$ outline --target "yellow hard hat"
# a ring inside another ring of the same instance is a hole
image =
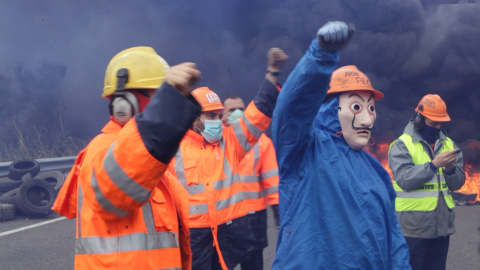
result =
[[[150,47],[138,46],[140,47],[133,47],[122,51],[115,55],[109,63],[106,70],[102,97],[107,97],[113,94],[118,90],[135,89],[156,89],[160,87],[164,80],[169,67],[166,61],[156,53],[154,49]]]

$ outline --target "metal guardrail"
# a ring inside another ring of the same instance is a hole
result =
[[[40,170],[42,171],[57,170],[69,170],[73,166],[76,156],[71,156],[67,157],[50,158],[38,159],[34,159],[40,163]],[[9,170],[9,165],[13,162],[1,162],[0,165],[0,177],[4,177],[8,176]]]

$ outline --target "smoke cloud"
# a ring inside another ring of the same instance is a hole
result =
[[[0,34],[2,41],[0,48],[0,82],[2,126],[1,137],[6,138],[12,121],[27,129],[33,125],[57,129],[86,140],[91,139],[108,120],[107,100],[101,98],[105,69],[110,59],[119,51],[132,46],[151,46],[171,65],[186,61],[196,62],[202,73],[202,80],[198,86],[208,86],[221,96],[238,95],[247,100],[252,99],[263,78],[266,66],[266,53],[270,47],[280,47],[290,56],[280,80],[284,81],[304,52],[319,27],[330,20],[343,20],[355,24],[357,31],[349,46],[341,52],[341,65],[354,64],[369,76],[374,87],[385,93],[385,98],[377,102],[378,121],[374,135],[377,142],[389,142],[399,136],[422,96],[431,93],[439,94],[446,102],[452,121],[445,126],[450,137],[458,143],[480,138],[480,91],[478,81],[480,77],[480,1],[428,0],[354,0],[324,1],[313,0],[251,1],[167,1],[153,0],[131,1],[124,0],[46,1],[21,0],[3,2],[0,12]]]

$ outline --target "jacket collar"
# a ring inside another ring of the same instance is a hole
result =
[[[109,134],[118,134],[122,128],[122,126],[114,121],[110,120],[102,129],[102,133]]]

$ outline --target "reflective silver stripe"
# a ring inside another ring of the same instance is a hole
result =
[[[175,169],[177,176],[178,180],[184,187],[188,191],[190,195],[193,195],[205,192],[205,187],[203,183],[195,185],[188,186],[187,183],[184,166],[183,159],[180,148],[179,148],[175,156],[175,161],[176,159],[175,165]]]
[[[261,173],[261,178],[264,179],[271,177],[278,176],[278,169],[271,169],[273,170],[266,171]]]
[[[260,139],[255,146],[253,148],[254,161],[252,171],[252,175],[257,175],[256,171],[256,167],[258,163],[258,161],[260,157]]]
[[[142,207],[142,212],[144,220],[147,230],[148,233],[156,233],[152,209],[150,201],[149,201],[144,205]]]
[[[241,119],[242,118],[247,127],[249,132],[254,136],[258,138],[260,137],[263,132],[263,131],[255,126],[247,119],[245,115],[242,115]]]
[[[179,181],[184,187],[184,188],[188,190],[188,188],[186,180],[185,171],[183,161],[183,157],[181,153],[181,149],[179,147],[175,155],[175,161],[176,159],[175,166],[175,170]]]
[[[94,171],[92,169],[92,174],[91,181],[90,185],[91,185],[94,191],[96,200],[97,200],[100,205],[107,211],[113,213],[119,217],[124,217],[126,216],[130,213],[128,212],[118,208],[111,203],[104,195],[102,191],[100,189],[97,182]]]
[[[230,187],[235,183],[239,182],[240,181],[240,177],[238,173],[233,174],[233,170],[228,160],[226,155],[224,154],[223,165],[223,171],[226,178],[213,182],[214,190],[219,190],[225,188]],[[225,145],[224,141],[222,140],[220,144],[221,149],[223,153],[224,153]]]
[[[278,192],[278,185],[276,186],[272,186],[265,189],[267,195],[272,194]]]
[[[80,183],[77,183],[78,187],[77,208],[77,215],[78,231],[78,235],[80,238],[82,234],[81,231],[82,231],[81,226],[81,209],[83,201],[83,191]]]
[[[189,214],[204,214],[209,212],[208,209],[208,205],[206,204],[199,204],[197,205],[190,205],[189,208]]]
[[[188,186],[187,189],[190,195],[193,195],[205,192],[205,188],[204,184],[198,184],[196,185]]]
[[[260,180],[256,177],[258,176],[252,175],[240,175],[240,180],[244,183],[258,183],[259,181]]]
[[[158,233],[147,234],[141,233],[135,233],[126,235],[110,237],[100,237],[94,236],[78,238],[76,242],[76,254],[101,254],[132,251],[149,250],[173,248],[178,248],[177,241],[178,238],[176,233],[168,232],[162,232]]]
[[[242,147],[243,151],[248,152],[253,146],[248,142],[245,134],[242,129],[239,121],[234,121],[232,124],[233,129],[236,137]]]
[[[265,190],[264,190],[257,191],[253,191],[247,192],[249,191],[244,191],[244,194],[247,199],[258,199],[263,198],[267,195],[266,194]]]
[[[134,200],[141,203],[148,199],[151,193],[151,191],[143,187],[136,182],[127,175],[119,165],[114,157],[113,150],[115,143],[113,143],[107,151],[106,155],[103,161],[103,166],[106,172],[118,188],[128,195]]]
[[[216,208],[217,210],[221,210],[225,209],[234,204],[243,201],[245,198],[245,194],[244,196],[243,192],[239,192],[241,193],[234,194],[228,198],[223,200],[217,201],[216,204]]]
[[[439,190],[435,190],[433,191],[415,191],[409,192],[401,191],[397,191],[397,198],[415,198],[434,197],[438,197],[440,191],[445,196],[449,194],[448,190],[438,191]]]
[[[233,174],[233,176],[230,172],[231,178],[231,180],[227,179],[224,179],[213,182],[214,190],[219,190],[225,188],[230,187],[235,183],[239,182],[241,178],[240,177],[238,174]],[[227,175],[226,171],[225,174],[226,175]]]

